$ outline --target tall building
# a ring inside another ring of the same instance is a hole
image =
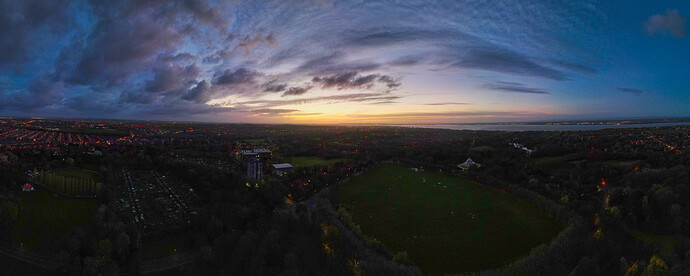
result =
[[[261,160],[257,159],[251,159],[247,161],[247,178],[255,180],[260,181],[262,176],[262,174],[263,164]]]

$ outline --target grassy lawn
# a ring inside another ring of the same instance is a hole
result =
[[[68,177],[85,178],[91,178],[95,180],[93,181],[100,182],[101,182],[101,178],[99,174],[92,172],[84,170],[78,169],[61,169],[57,170],[51,170],[50,173],[51,173]]]
[[[535,159],[535,163],[540,164],[550,163],[559,160],[559,157],[540,157]]]
[[[391,253],[407,251],[412,261],[416,263],[425,275],[441,275],[445,273],[459,273],[500,267],[530,253],[532,248],[548,242],[560,232],[562,227],[556,220],[552,219],[534,205],[510,194],[454,176],[430,172],[413,172],[400,165],[384,165],[358,177],[339,187],[340,201],[344,206],[348,206],[355,222],[360,225],[363,233],[379,239]]]
[[[102,186],[102,179],[99,173],[78,169],[61,169],[59,170],[52,170],[37,177],[38,181],[54,190],[65,193],[70,196],[96,196],[100,193]]]
[[[334,164],[346,160],[345,158],[327,159],[320,158],[318,157],[308,156],[306,157],[286,157],[286,162],[291,164],[294,168],[301,167],[307,167],[320,165],[325,166]]]
[[[662,248],[662,254],[665,256],[670,256],[676,241],[674,236],[668,235],[657,235],[643,232],[631,231],[631,234],[636,238],[640,240],[644,241],[648,243],[659,243]]]
[[[187,251],[193,249],[193,236],[190,234],[176,234],[157,238],[144,243],[143,246],[144,259],[155,259],[165,257],[169,255]]]
[[[19,195],[22,205],[14,230],[14,234],[18,241],[26,248],[32,250],[40,250],[47,251],[56,239],[63,235],[77,225],[87,225],[91,220],[99,205],[97,200],[82,200],[53,197],[51,193],[43,189],[37,188],[36,191],[28,193],[23,192]]]

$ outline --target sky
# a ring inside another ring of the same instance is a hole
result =
[[[687,33],[688,1],[389,1],[360,1],[300,0],[258,1],[157,0],[137,1],[0,0],[0,116],[229,122],[234,123],[383,124],[462,123],[676,117],[690,116],[690,43]]]

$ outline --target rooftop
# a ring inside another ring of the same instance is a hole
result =
[[[272,166],[276,169],[283,169],[292,168],[294,167],[290,164],[288,163],[279,163],[277,164],[272,164]]]

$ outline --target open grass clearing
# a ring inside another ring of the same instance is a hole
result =
[[[484,270],[506,265],[529,253],[532,248],[551,241],[563,228],[558,222],[532,204],[508,193],[458,177],[434,172],[414,172],[405,167],[397,165],[383,165],[359,176],[338,188],[341,204],[349,206],[355,223],[359,224],[363,233],[376,238],[382,242],[390,252],[407,251],[412,261],[417,264],[425,275],[437,275]]]
[[[46,190],[39,188],[32,192],[22,192],[19,196],[22,206],[15,225],[13,229],[14,234],[18,241],[23,247],[31,250],[48,251],[55,240],[69,231],[75,226],[84,226],[90,223],[99,205],[97,200],[72,199],[68,198],[56,197]]]

